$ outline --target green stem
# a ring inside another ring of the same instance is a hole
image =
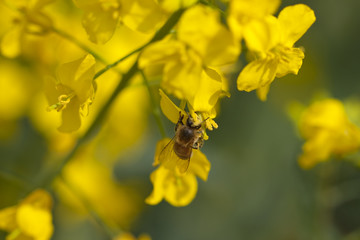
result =
[[[138,48],[121,58],[114,62],[115,63],[109,64],[102,69],[97,72],[94,77],[93,80],[95,80],[99,77],[104,73],[110,69],[116,66],[121,62],[127,59],[127,58],[140,51],[148,45],[149,43],[146,44]]]
[[[59,175],[66,164],[74,157],[78,150],[82,145],[96,136],[100,129],[103,122],[109,111],[112,104],[117,97],[120,92],[126,87],[132,78],[138,71],[138,59],[136,61],[128,71],[128,72],[123,75],[120,82],[110,97],[104,105],[91,125],[86,132],[77,142],[73,148],[63,159],[60,164],[56,166],[42,179],[39,182],[35,188],[40,187],[45,187],[52,183],[55,178]],[[148,44],[158,41],[164,38],[171,30],[176,24],[179,20],[185,9],[180,9],[173,13],[164,25],[153,37]]]
[[[159,105],[157,104],[156,103],[155,99],[151,90],[151,88],[148,80],[143,71],[140,71],[141,74],[143,78],[145,84],[147,88],[149,93],[150,99],[151,104],[152,112],[154,116],[159,129],[162,136],[162,138],[166,138],[166,135],[164,127],[161,120],[160,111]]]
[[[83,43],[71,35],[61,30],[54,27],[52,27],[51,30],[56,33],[60,36],[66,39],[75,44],[80,48],[94,56],[95,58],[104,64],[108,64],[106,60]]]

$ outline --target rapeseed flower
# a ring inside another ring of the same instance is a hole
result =
[[[304,53],[302,49],[294,47],[295,42],[305,33],[315,20],[314,11],[304,4],[299,4],[287,7],[282,10],[277,18],[269,15],[260,20],[249,22],[244,30],[246,44],[249,50],[255,55],[255,59],[245,66],[238,77],[237,82],[238,91],[251,91],[256,89],[258,96],[261,100],[265,101],[271,84],[276,77],[280,78],[290,73],[297,74],[302,65],[302,61],[304,57]]]
[[[156,147],[155,157],[153,165],[159,167],[151,174],[150,178],[154,188],[150,196],[146,199],[146,203],[153,205],[158,204],[163,199],[175,206],[186,206],[193,200],[197,192],[197,183],[196,176],[200,177],[202,180],[206,181],[210,170],[210,163],[204,154],[198,149],[192,149],[192,151],[189,162],[186,160],[179,159],[173,151],[171,142],[173,144],[174,139],[165,138],[159,141]],[[160,107],[167,118],[172,122],[177,123],[179,118],[179,113],[186,118],[189,117],[185,111],[179,108],[160,90],[161,99],[160,102]],[[191,116],[194,121],[195,125],[202,124],[204,120],[207,122],[211,119],[202,120],[200,114],[199,118]],[[160,155],[163,154],[163,151],[169,151],[164,155],[167,159],[160,159]],[[193,115],[198,116],[195,112]],[[212,119],[211,121],[216,124]],[[205,131],[202,128],[201,131]]]
[[[176,33],[161,41],[152,44],[145,49],[140,56],[139,61],[139,67],[146,70],[151,69],[160,69],[163,74],[161,86],[165,91],[180,99],[188,101],[195,111],[204,112],[211,112],[217,102],[218,98],[228,94],[225,87],[226,81],[224,77],[217,68],[218,66],[230,63],[235,61],[239,53],[239,46],[232,38],[231,34],[220,22],[219,13],[211,8],[201,5],[196,5],[186,11],[180,20]]]
[[[153,205],[160,203],[164,199],[172,205],[179,207],[188,205],[196,196],[198,186],[197,183],[196,176],[200,177],[202,180],[206,181],[210,170],[210,163],[204,154],[200,150],[194,149],[191,157],[190,164],[186,172],[182,174],[174,169],[169,169],[162,165],[161,165],[151,174],[150,178],[154,188],[150,196],[145,199],[146,203]],[[154,165],[160,165],[159,156],[162,150],[171,139],[165,138],[158,142],[156,149]],[[169,159],[169,161],[178,161],[175,157],[174,159]]]
[[[53,231],[52,216],[51,212],[52,204],[52,199],[50,195],[44,190],[38,189],[33,192],[29,195],[17,205],[0,210],[0,229],[9,232],[9,234],[6,239],[9,240],[23,240],[27,239],[32,240],[48,240],[51,238]]]
[[[335,99],[325,99],[314,103],[308,108],[303,111],[299,123],[299,131],[306,141],[303,147],[303,152],[298,160],[301,167],[307,169],[312,167],[318,163],[328,160],[332,156],[341,156],[360,150],[360,128],[349,121],[342,102]]]
[[[88,108],[91,103],[94,96],[94,91],[93,78],[95,74],[95,58],[89,54],[74,61],[61,65],[58,70],[56,80],[52,78],[47,78],[44,85],[47,98],[50,105],[48,110],[57,110],[58,112],[62,111],[62,123],[58,130],[62,132],[71,132],[76,130],[81,126],[80,110],[88,110]]]

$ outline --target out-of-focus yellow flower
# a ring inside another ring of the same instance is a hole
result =
[[[312,167],[317,163],[328,160],[333,155],[344,155],[359,150],[360,146],[360,129],[348,120],[344,107],[341,101],[334,99],[327,99],[313,103],[308,109],[306,109],[302,114],[299,125],[300,132],[307,142],[303,146],[303,153],[299,158],[299,163],[301,167],[307,169]]]
[[[93,148],[88,148],[78,154],[63,170],[62,175],[65,182],[59,178],[55,183],[55,188],[61,200],[78,213],[86,215],[89,210],[84,207],[84,201],[95,211],[97,215],[111,227],[116,228],[123,228],[128,229],[131,224],[139,212],[142,202],[140,198],[134,190],[117,182],[112,175],[111,167],[93,158]]]
[[[18,56],[21,52],[22,44],[25,40],[26,34],[35,34],[37,35],[46,33],[50,30],[52,23],[51,19],[41,10],[46,6],[55,0],[42,0],[26,1],[16,0],[14,1],[5,1],[6,5],[15,10],[19,12],[13,21],[15,26],[11,28],[3,38],[1,42],[1,53],[5,56],[11,58]]]
[[[0,229],[9,232],[9,234],[6,239],[11,240],[47,240],[51,238],[53,231],[52,217],[51,213],[52,203],[52,199],[50,195],[45,191],[40,189],[33,192],[17,205],[0,210]]]
[[[250,26],[243,31],[246,36],[245,40],[248,47],[255,55],[255,59],[244,68],[237,79],[237,86],[240,91],[251,91],[256,89],[258,96],[261,100],[265,101],[271,84],[275,77],[282,77],[289,73],[297,74],[302,64],[304,53],[300,48],[294,48],[293,45],[307,30],[312,25],[315,20],[314,12],[307,6],[303,4],[296,5],[287,7],[282,10],[277,18],[272,16],[268,16],[261,21],[252,21],[246,25]]]
[[[218,12],[205,6],[199,5],[191,8],[186,11],[180,20],[176,35],[155,43],[146,48],[142,53],[139,60],[139,64],[140,68],[149,68],[162,67],[163,75],[161,86],[164,90],[180,99],[187,100],[195,111],[206,112],[210,112],[214,107],[219,97],[227,94],[224,85],[225,79],[214,66],[226,64],[235,60],[239,52],[239,46],[232,39],[231,35],[220,22]]]
[[[199,151],[201,150],[194,149],[193,152],[188,170],[184,174],[180,174],[172,169],[167,169],[165,166],[161,165],[151,174],[150,178],[154,188],[150,196],[145,200],[147,204],[156,205],[164,199],[171,204],[178,207],[187,205],[194,199],[197,192],[197,183],[196,176],[200,177],[202,180],[206,181],[210,170],[210,163],[204,154]],[[162,150],[171,139],[166,138],[158,142],[156,149],[154,166],[159,164],[159,156]],[[170,161],[177,161],[177,159],[170,159]]]
[[[138,238],[134,237],[135,236],[131,234],[131,233],[123,233],[113,239],[114,240],[151,240],[151,237],[147,234],[142,234],[137,237]]]
[[[80,110],[87,109],[91,103],[94,94],[93,79],[95,72],[95,58],[89,54],[72,62],[66,63],[60,66],[57,72],[57,79],[47,78],[44,85],[45,89],[45,93],[48,99],[50,105],[49,110],[55,109],[62,112],[62,124],[58,129],[62,132],[71,132],[76,130],[81,126]]]
[[[164,12],[154,0],[136,0],[132,1],[122,0],[115,0],[105,1],[97,0],[93,1],[81,0],[73,0],[77,6],[85,11],[83,18],[83,25],[89,36],[90,41],[103,44],[107,42],[113,35],[116,28],[120,21],[130,28],[137,31],[144,32],[148,32],[154,30],[164,19]]]

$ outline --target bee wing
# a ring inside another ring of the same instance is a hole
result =
[[[184,173],[187,171],[190,161],[190,157],[187,159],[180,159],[174,151],[174,136],[169,142],[162,150],[159,155],[159,161],[165,168],[173,170],[175,170],[177,166],[180,172],[180,173]]]
[[[175,169],[177,160],[177,156],[174,151],[173,149],[174,143],[174,138],[172,138],[169,142],[162,150],[159,155],[159,162],[165,167],[169,169]]]
[[[185,173],[187,170],[189,166],[190,162],[190,157],[187,159],[182,159],[178,157],[176,165],[177,165],[180,172],[181,173]],[[191,154],[190,155],[191,157]]]

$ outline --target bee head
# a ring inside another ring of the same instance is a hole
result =
[[[195,122],[191,116],[189,114],[186,122],[187,126],[191,128],[200,129],[201,127],[202,122],[201,122],[197,124],[195,124]]]

